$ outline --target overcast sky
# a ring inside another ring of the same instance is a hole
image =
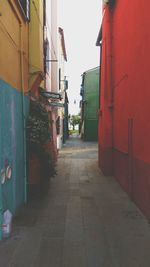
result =
[[[66,65],[66,75],[68,76],[69,84],[68,94],[69,98],[69,110],[70,114],[77,114],[79,111],[80,89],[81,79],[81,74],[85,71],[92,68],[99,66],[99,59],[100,55],[99,48],[95,46],[96,41],[100,27],[101,19],[101,0],[58,0],[60,9],[59,14],[60,19],[58,25],[64,29],[64,33],[67,53],[68,61]],[[74,103],[76,100],[76,104]]]

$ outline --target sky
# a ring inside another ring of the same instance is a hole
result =
[[[99,32],[101,21],[101,0],[58,0],[59,10],[59,26],[63,28],[64,32],[65,41],[67,56],[68,60],[65,67],[65,73],[67,77],[69,83],[69,87],[67,91],[69,99],[69,111],[70,115],[79,113],[79,102],[81,98],[80,95],[81,76],[83,72],[92,68],[99,66],[100,59],[100,49],[95,45],[97,37]]]

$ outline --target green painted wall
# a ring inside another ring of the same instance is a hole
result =
[[[98,139],[98,119],[99,99],[99,67],[88,71],[85,73],[84,82],[84,140],[89,141],[97,141]]]

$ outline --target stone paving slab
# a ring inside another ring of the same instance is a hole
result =
[[[62,265],[64,267],[86,267],[87,265],[86,251],[84,242],[79,241],[77,242],[72,241],[72,242],[65,243],[64,246],[63,254]]]
[[[57,169],[58,175],[49,183],[49,189],[44,197],[40,195],[32,197],[27,206],[24,207],[19,215],[13,221],[13,230],[12,235],[9,239],[5,240],[0,243],[0,267],[150,267],[150,227],[149,223],[139,210],[120,187],[118,183],[111,177],[104,177],[98,167],[97,150],[97,143],[84,143],[77,138],[71,138],[60,152]]]
[[[62,238],[58,238],[54,237],[52,238],[48,236],[48,237],[43,238],[41,243],[38,256],[34,264],[34,267],[45,267],[49,266],[56,267],[60,267],[62,263],[63,244],[63,240]]]

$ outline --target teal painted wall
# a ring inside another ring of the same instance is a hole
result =
[[[23,121],[23,104],[22,93],[13,88],[8,84],[2,80],[0,80],[0,171],[5,168],[5,163],[7,160],[12,168],[12,175],[11,179],[6,181],[3,185],[1,184],[0,206],[1,206],[3,211],[8,209],[14,214],[18,209],[24,202],[25,196],[25,190],[24,167],[25,169],[24,160],[24,137],[23,130],[24,132]],[[25,110],[26,116],[28,112],[29,101],[27,97],[24,97]]]
[[[84,109],[84,140],[89,141],[97,141],[98,139],[98,119],[99,99],[99,68],[95,68],[95,69],[90,70],[85,73],[84,84]]]

